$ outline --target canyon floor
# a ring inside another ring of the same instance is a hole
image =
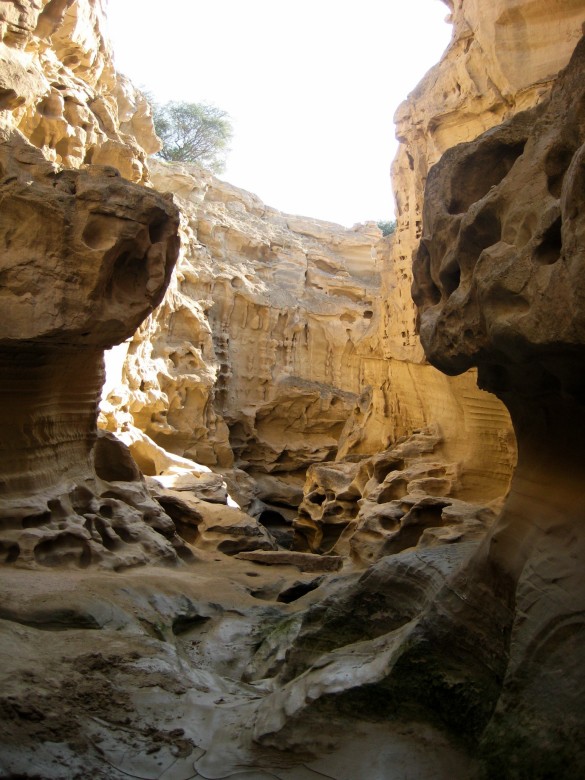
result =
[[[363,685],[360,706],[355,707],[334,694],[316,708],[309,706],[326,690],[343,692],[348,679],[370,663],[368,641],[345,644],[331,637],[330,605],[341,604],[345,595],[387,561],[359,571],[348,564],[339,572],[314,574],[289,565],[266,565],[203,552],[197,562],[174,569],[151,567],[122,572],[5,570],[0,573],[0,587],[4,595],[0,615],[1,698],[0,777],[10,778],[138,778],[152,780],[188,780],[192,778],[278,778],[282,780],[310,780],[327,777],[337,780],[431,780],[475,777],[475,769],[463,746],[453,744],[439,726],[417,718],[416,713],[381,713],[373,686]],[[302,644],[300,674],[283,671],[294,653],[300,626],[309,613],[318,645]],[[299,708],[297,681],[312,679],[312,687]],[[408,560],[416,551],[391,557]],[[356,600],[355,619],[365,603]],[[329,634],[322,632],[329,615]]]

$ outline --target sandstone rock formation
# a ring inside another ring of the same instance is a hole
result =
[[[98,435],[96,425],[97,404],[104,378],[103,351],[128,338],[162,299],[177,257],[179,216],[171,198],[127,181],[146,182],[145,154],[159,148],[146,102],[125,79],[115,73],[103,28],[102,4],[93,0],[75,3],[51,1],[35,3],[4,3],[0,9],[1,44],[0,168],[2,195],[1,232],[2,236],[0,349],[2,365],[2,444],[0,452],[0,547],[2,560],[20,565],[85,566],[96,563],[117,569],[153,560],[173,562],[194,556],[152,495],[125,446],[111,434]],[[173,462],[174,470],[199,476],[198,495],[228,501],[224,484],[217,478]],[[249,518],[257,539],[267,534]]]
[[[348,556],[356,563],[367,564],[387,555],[392,555],[407,549],[433,546],[482,538],[495,516],[494,508],[470,504],[454,498],[460,476],[458,463],[449,464],[438,458],[435,451],[442,440],[436,430],[428,429],[419,432],[388,450],[368,458],[311,466],[308,470],[304,498],[294,523],[296,549],[305,549],[322,554],[332,552]]]
[[[2,124],[18,129],[50,160],[72,169],[86,163],[115,166],[123,177],[135,182],[147,181],[146,155],[161,148],[153,127],[148,103],[129,81],[115,72],[109,43],[104,34],[105,21],[102,0],[27,0],[23,2],[3,2],[0,11],[0,108]]]
[[[176,258],[178,216],[171,199],[121,179],[114,169],[93,166],[83,171],[60,170],[15,131],[1,131],[0,166],[2,173],[2,271],[0,341],[2,377],[0,480],[0,519],[2,559],[11,562],[50,565],[69,563],[83,566],[107,558],[116,566],[156,559],[177,560],[172,542],[181,547],[172,523],[145,492],[140,474],[123,445],[110,435],[97,436],[96,407],[103,380],[103,350],[128,336],[162,298]]]
[[[421,236],[423,192],[428,170],[449,148],[472,138],[547,97],[556,74],[565,66],[581,34],[584,7],[580,0],[566,3],[543,0],[500,0],[489,4],[464,0],[448,0],[453,26],[453,39],[439,63],[429,72],[395,114],[396,134],[401,144],[391,172],[397,210],[397,226],[389,260],[382,264],[382,305],[379,317],[380,354],[386,359],[387,374],[381,385],[373,382],[371,393],[356,416],[353,452],[372,454],[399,438],[432,424],[439,424],[443,438],[440,448],[446,461],[463,464],[458,496],[467,500],[491,500],[505,492],[516,457],[507,409],[492,396],[477,390],[474,370],[453,379],[440,375],[425,363],[416,328],[416,313],[411,301],[412,261]]]
[[[165,302],[141,328],[129,344],[122,374],[102,405],[107,429],[120,432],[138,428],[160,447],[173,454],[225,471],[235,465],[255,477],[255,497],[268,505],[283,502],[293,510],[300,503],[306,466],[336,457],[340,437],[365,382],[382,368],[376,348],[367,335],[375,332],[380,256],[386,247],[375,224],[348,229],[333,224],[287,215],[265,206],[256,196],[221,182],[196,166],[167,165],[153,161],[150,174],[157,189],[174,191],[182,211],[183,250]],[[138,441],[130,446],[145,474],[159,473],[139,449]]]
[[[497,707],[483,740],[495,773],[502,761],[515,760],[526,776],[579,776],[585,770],[585,749],[576,736],[585,724],[582,663],[585,607],[583,445],[585,431],[583,353],[585,340],[583,278],[583,160],[585,152],[584,93],[585,43],[580,43],[566,71],[559,77],[549,101],[483,134],[476,141],[450,149],[430,172],[426,188],[422,244],[416,260],[414,294],[419,307],[421,339],[430,360],[445,372],[456,373],[477,365],[481,385],[500,397],[510,411],[518,441],[518,464],[501,518],[456,585],[465,606],[444,594],[441,604],[455,627],[464,621],[469,643],[481,636],[491,650],[474,660],[474,686]],[[496,679],[503,677],[503,689],[478,686],[478,680],[487,681],[497,668]]]
[[[0,160],[2,264],[0,509],[0,552],[9,566],[0,570],[0,774],[9,777],[263,777],[385,780],[397,774],[427,779],[476,777],[478,754],[488,778],[580,778],[584,775],[583,646],[583,351],[582,228],[585,43],[548,98],[555,74],[569,59],[584,12],[584,4],[518,0],[452,3],[455,35],[445,57],[398,114],[402,147],[395,170],[400,213],[394,246],[381,241],[373,226],[351,230],[281,214],[243,192],[194,169],[153,165],[152,182],[177,193],[181,216],[168,199],[145,187],[144,149],[155,148],[146,107],[111,66],[98,0],[0,3],[3,67]],[[95,422],[104,348],[123,340],[125,383],[109,382],[101,435]],[[414,288],[425,350],[434,366],[424,364],[408,294],[411,255],[420,233]],[[516,454],[505,407],[511,411],[519,446],[518,466],[502,515],[489,533]],[[131,334],[162,297],[176,253],[179,216],[183,251],[161,308]],[[112,573],[83,567],[123,568],[183,559],[193,565]],[[422,190],[428,174],[423,225]]]
[[[416,333],[416,314],[412,306],[409,290],[412,279],[411,265],[422,231],[422,210],[424,186],[428,172],[445,151],[462,142],[470,141],[488,129],[545,99],[557,74],[567,63],[581,35],[583,8],[580,0],[550,3],[546,0],[497,0],[487,5],[477,0],[445,0],[451,11],[453,38],[441,60],[423,79],[395,114],[396,134],[400,144],[392,172],[397,209],[397,226],[392,265],[387,266],[386,287],[390,295],[384,326],[385,355],[416,361],[423,355]]]

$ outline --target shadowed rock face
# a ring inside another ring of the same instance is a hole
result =
[[[426,190],[423,237],[414,268],[413,296],[418,306],[421,338],[430,362],[450,375],[477,365],[480,386],[495,393],[509,408],[518,442],[518,465],[502,516],[456,589],[468,606],[457,605],[453,595],[442,598],[456,625],[464,623],[469,634],[485,641],[499,636],[492,680],[504,675],[502,696],[483,740],[495,767],[513,755],[527,776],[578,776],[585,766],[583,747],[574,737],[585,721],[583,654],[585,650],[585,473],[585,207],[585,44],[581,41],[567,69],[560,76],[548,102],[479,137],[476,141],[451,148],[430,172]]]
[[[1,195],[0,322],[0,431],[0,548],[3,560],[53,565],[64,563],[83,566],[105,557],[123,566],[152,559],[176,560],[174,524],[147,495],[139,473],[122,444],[110,437],[97,438],[97,405],[103,382],[103,349],[128,337],[163,297],[178,253],[178,212],[171,199],[122,179],[114,169],[95,166],[79,171],[60,171],[17,133],[3,132],[0,145]]]

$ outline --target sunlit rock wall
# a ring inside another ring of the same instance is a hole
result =
[[[146,152],[158,148],[146,104],[125,80],[116,76],[103,32],[103,10],[100,2],[52,0],[48,2],[0,3],[0,163],[2,199],[0,218],[1,259],[0,386],[0,559],[20,566],[101,564],[115,569],[152,561],[176,562],[186,550],[171,520],[147,492],[143,479],[124,446],[110,435],[97,435],[97,405],[104,377],[103,351],[128,337],[162,299],[178,253],[178,212],[171,199],[143,186]]]
[[[421,236],[423,191],[429,168],[453,145],[476,138],[480,133],[547,97],[556,73],[566,64],[581,33],[583,2],[527,2],[523,0],[503,0],[489,4],[457,0],[449,4],[454,37],[439,63],[429,72],[395,114],[396,130],[400,144],[392,173],[397,212],[397,227],[388,261],[382,267],[383,306],[380,321],[380,351],[388,364],[388,374],[382,386],[374,384],[355,417],[347,444],[340,453],[379,451],[398,435],[407,435],[415,428],[438,422],[442,432],[446,459],[463,464],[458,494],[462,497],[492,498],[505,492],[516,457],[511,424],[506,409],[493,395],[477,390],[474,370],[454,380],[440,375],[424,362],[411,295],[413,253]]]
[[[34,0],[30,2],[3,2],[0,7],[0,113],[2,124],[18,130],[51,161],[74,169],[85,163],[114,165],[123,177],[135,182],[144,182],[147,177],[145,165],[146,156],[161,147],[153,129],[149,105],[126,78],[115,72],[110,45],[105,34],[104,2],[99,0]]]
[[[152,161],[151,172],[156,188],[174,192],[183,213],[183,247],[176,273],[162,307],[143,325],[128,347],[122,386],[115,389],[103,407],[113,430],[133,423],[166,450],[210,466],[229,467],[235,463],[249,471],[303,474],[308,464],[334,458],[343,427],[372,371],[369,364],[375,365],[378,384],[384,369],[369,334],[374,333],[379,294],[379,252],[385,247],[379,229],[373,224],[346,229],[334,224],[287,215],[265,206],[256,196],[220,181],[195,166],[166,165]]]

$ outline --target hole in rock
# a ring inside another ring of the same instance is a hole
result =
[[[400,522],[405,513],[399,509],[392,514],[383,514],[377,517],[380,526],[383,530],[388,531],[395,531],[399,528]]]
[[[258,521],[267,528],[277,528],[290,527],[290,525],[280,513],[272,510],[265,510],[258,516]]]
[[[94,511],[95,507],[95,499],[92,492],[86,487],[78,485],[68,494],[73,508],[77,513],[82,514],[89,512]]]
[[[333,524],[329,523],[323,525],[321,529],[322,531],[322,538],[319,551],[322,553],[327,553],[331,552],[339,540],[342,534],[349,524],[349,522],[342,522]]]
[[[82,237],[83,242],[91,249],[106,249],[112,246],[113,241],[112,236],[113,220],[105,215],[90,215],[83,230]]]
[[[423,307],[424,305],[433,306],[439,303],[441,299],[441,294],[439,289],[433,280],[431,274],[431,260],[428,248],[423,240],[420,245],[415,257],[414,267],[413,265],[414,279],[411,292],[413,300],[418,307]]]
[[[0,91],[0,110],[12,109],[24,103],[26,99],[22,96],[19,96],[14,89],[8,88],[2,88]]]
[[[495,364],[489,365],[480,365],[478,372],[478,387],[483,390],[487,390],[496,394],[508,391],[511,386],[509,374],[507,368],[501,365]]]
[[[415,546],[419,541],[423,533],[427,528],[444,526],[444,522],[442,516],[442,511],[444,507],[449,506],[448,502],[434,505],[413,507],[410,511],[403,519],[403,525],[396,535],[388,544],[385,549],[385,554],[394,554]]]
[[[382,483],[386,476],[393,471],[401,471],[404,467],[404,461],[397,459],[393,459],[391,460],[385,460],[377,462],[374,466],[373,475],[377,482]]]
[[[238,540],[236,539],[226,539],[219,543],[217,548],[219,552],[229,555],[234,555],[240,552],[243,552],[249,549],[249,540],[243,539]]]
[[[91,552],[86,542],[73,534],[67,533],[63,533],[56,537],[42,541],[35,547],[34,556],[37,563],[43,566],[53,567],[54,566],[78,566],[85,569],[91,563]]]
[[[447,297],[453,294],[457,290],[460,285],[461,275],[461,269],[457,262],[451,262],[449,266],[441,270],[440,275],[440,280]]]
[[[178,535],[188,543],[195,543],[200,535],[198,530],[198,526],[202,519],[201,515],[194,510],[187,507],[181,502],[173,498],[165,497],[158,497],[158,502],[174,522]]]
[[[451,181],[451,190],[452,196],[447,208],[450,214],[458,214],[466,212],[472,204],[478,201],[486,195],[490,188],[499,184],[509,172],[517,159],[522,155],[526,141],[522,140],[515,143],[506,144],[501,141],[489,139],[485,141],[471,154],[456,163]]]
[[[560,144],[551,148],[546,156],[544,166],[547,179],[547,186],[550,194],[556,198],[560,198],[564,177],[574,154],[575,149],[568,145],[564,144]]]
[[[499,242],[501,238],[501,225],[498,215],[488,208],[476,215],[475,219],[462,230],[457,255],[460,266],[468,270],[474,267],[483,251]],[[458,275],[457,280],[457,286],[461,283]]]
[[[164,239],[166,231],[166,220],[162,219],[149,225],[149,238],[151,243],[154,244],[158,243]]]
[[[22,521],[22,527],[23,529],[39,527],[47,524],[51,522],[52,517],[50,512],[48,511],[42,513],[25,517]]]
[[[292,525],[280,513],[273,510],[265,510],[259,515],[258,520],[260,524],[267,528],[270,533],[279,546],[286,549],[291,549],[293,543],[294,531]]]
[[[91,532],[94,528],[100,538],[103,545],[107,550],[112,551],[119,549],[122,543],[120,539],[104,520],[96,516],[86,519],[85,527]]]
[[[173,634],[177,636],[183,635],[197,628],[199,628],[211,619],[207,616],[193,615],[180,615],[173,620],[172,629]]]
[[[313,492],[306,496],[306,500],[314,504],[318,505],[322,505],[326,498],[325,494],[318,492]]]
[[[365,319],[371,319],[373,316],[373,311],[369,310],[365,310],[367,311],[364,311],[363,316]]]
[[[551,265],[560,259],[562,248],[562,233],[561,235],[562,221],[560,216],[553,223],[545,232],[539,245],[534,252],[534,259],[538,264],[545,265]]]
[[[133,300],[138,292],[145,289],[148,278],[148,274],[146,260],[144,257],[135,255],[130,252],[123,252],[115,261],[111,276],[106,293],[107,297],[112,297],[117,296],[126,302]]]
[[[132,482],[140,480],[140,474],[127,447],[111,435],[102,435],[97,438],[94,450],[94,460],[95,470],[98,477],[108,482],[117,481]]]
[[[20,554],[20,547],[16,542],[12,542],[0,541],[0,561],[4,563],[11,563],[17,560]]]
[[[308,582],[298,582],[294,584],[280,593],[277,598],[277,602],[284,603],[292,603],[308,593],[314,591],[323,581],[324,577],[319,577]]]
[[[69,514],[69,510],[62,502],[59,498],[53,498],[48,501],[47,504],[49,510],[54,520],[63,519],[67,518]]]

